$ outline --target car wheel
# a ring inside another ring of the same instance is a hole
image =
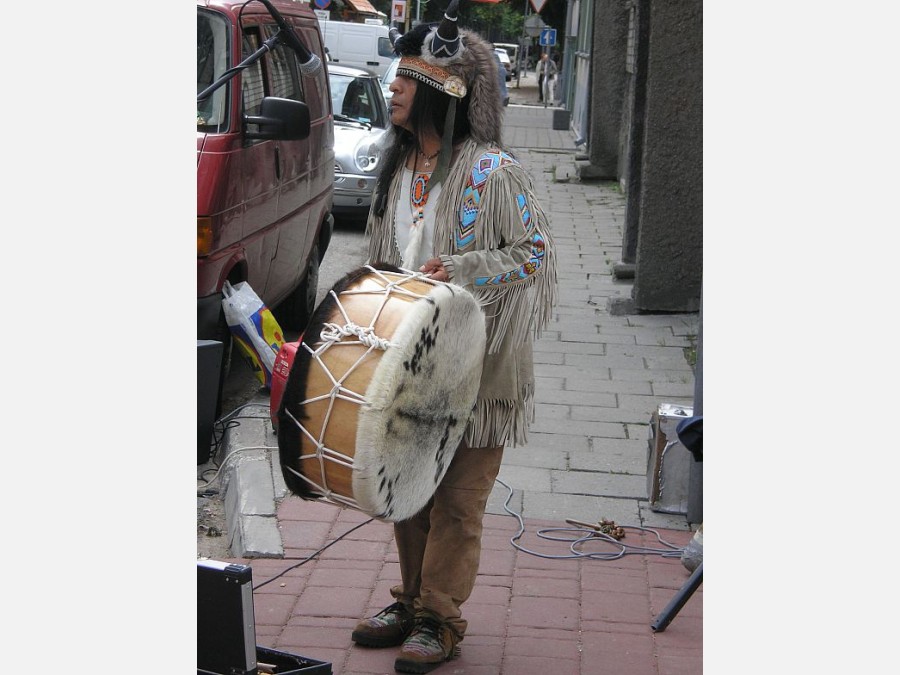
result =
[[[310,252],[308,267],[303,281],[279,307],[279,321],[283,327],[289,330],[302,331],[308,323],[316,307],[320,259],[317,242]]]

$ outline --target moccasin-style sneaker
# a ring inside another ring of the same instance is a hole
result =
[[[351,638],[357,644],[373,647],[388,647],[400,645],[413,629],[415,616],[400,602],[395,602],[374,616],[360,621],[353,632]]]
[[[427,673],[444,663],[460,655],[460,648],[457,644],[458,640],[447,625],[431,614],[418,614],[415,620],[415,625],[410,635],[405,640],[395,661],[395,671],[405,673]]]

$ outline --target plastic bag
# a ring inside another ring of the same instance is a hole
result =
[[[262,384],[267,388],[271,387],[272,374],[276,356],[284,343],[283,333],[272,313],[252,289],[247,282],[240,282],[233,286],[227,281],[223,288],[223,308],[226,320],[239,351]]]

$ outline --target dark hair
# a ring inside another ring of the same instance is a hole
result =
[[[419,148],[418,136],[424,129],[433,128],[439,137],[443,137],[446,116],[451,102],[451,97],[426,84],[419,82],[412,100],[409,122],[416,134],[394,124],[395,141],[386,154],[383,167],[376,186],[374,197],[377,215],[383,215],[386,205],[387,192],[392,178],[405,159],[410,148]],[[454,145],[470,135],[470,125],[468,115],[469,95],[457,100],[454,123],[453,138]]]
[[[446,116],[452,99],[449,95],[445,94],[430,86],[419,84],[413,99],[410,123],[417,133],[431,127],[436,131],[439,137],[443,137]],[[468,117],[468,108],[469,100],[468,96],[461,99],[457,99],[453,135],[454,145],[469,135],[470,129]]]

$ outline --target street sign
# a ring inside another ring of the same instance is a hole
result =
[[[331,0],[315,0],[314,3],[316,8],[323,10],[327,9],[330,4],[331,4]]]
[[[556,45],[556,29],[544,27],[541,31],[539,41],[540,46],[547,46],[551,47]]]
[[[530,38],[538,37],[545,25],[541,17],[535,13],[525,18],[524,23],[524,31]]]
[[[535,11],[535,12],[539,13],[547,0],[530,0],[530,2]]]
[[[406,19],[406,12],[407,4],[406,0],[392,0],[391,5],[391,21],[397,23],[404,23]]]

